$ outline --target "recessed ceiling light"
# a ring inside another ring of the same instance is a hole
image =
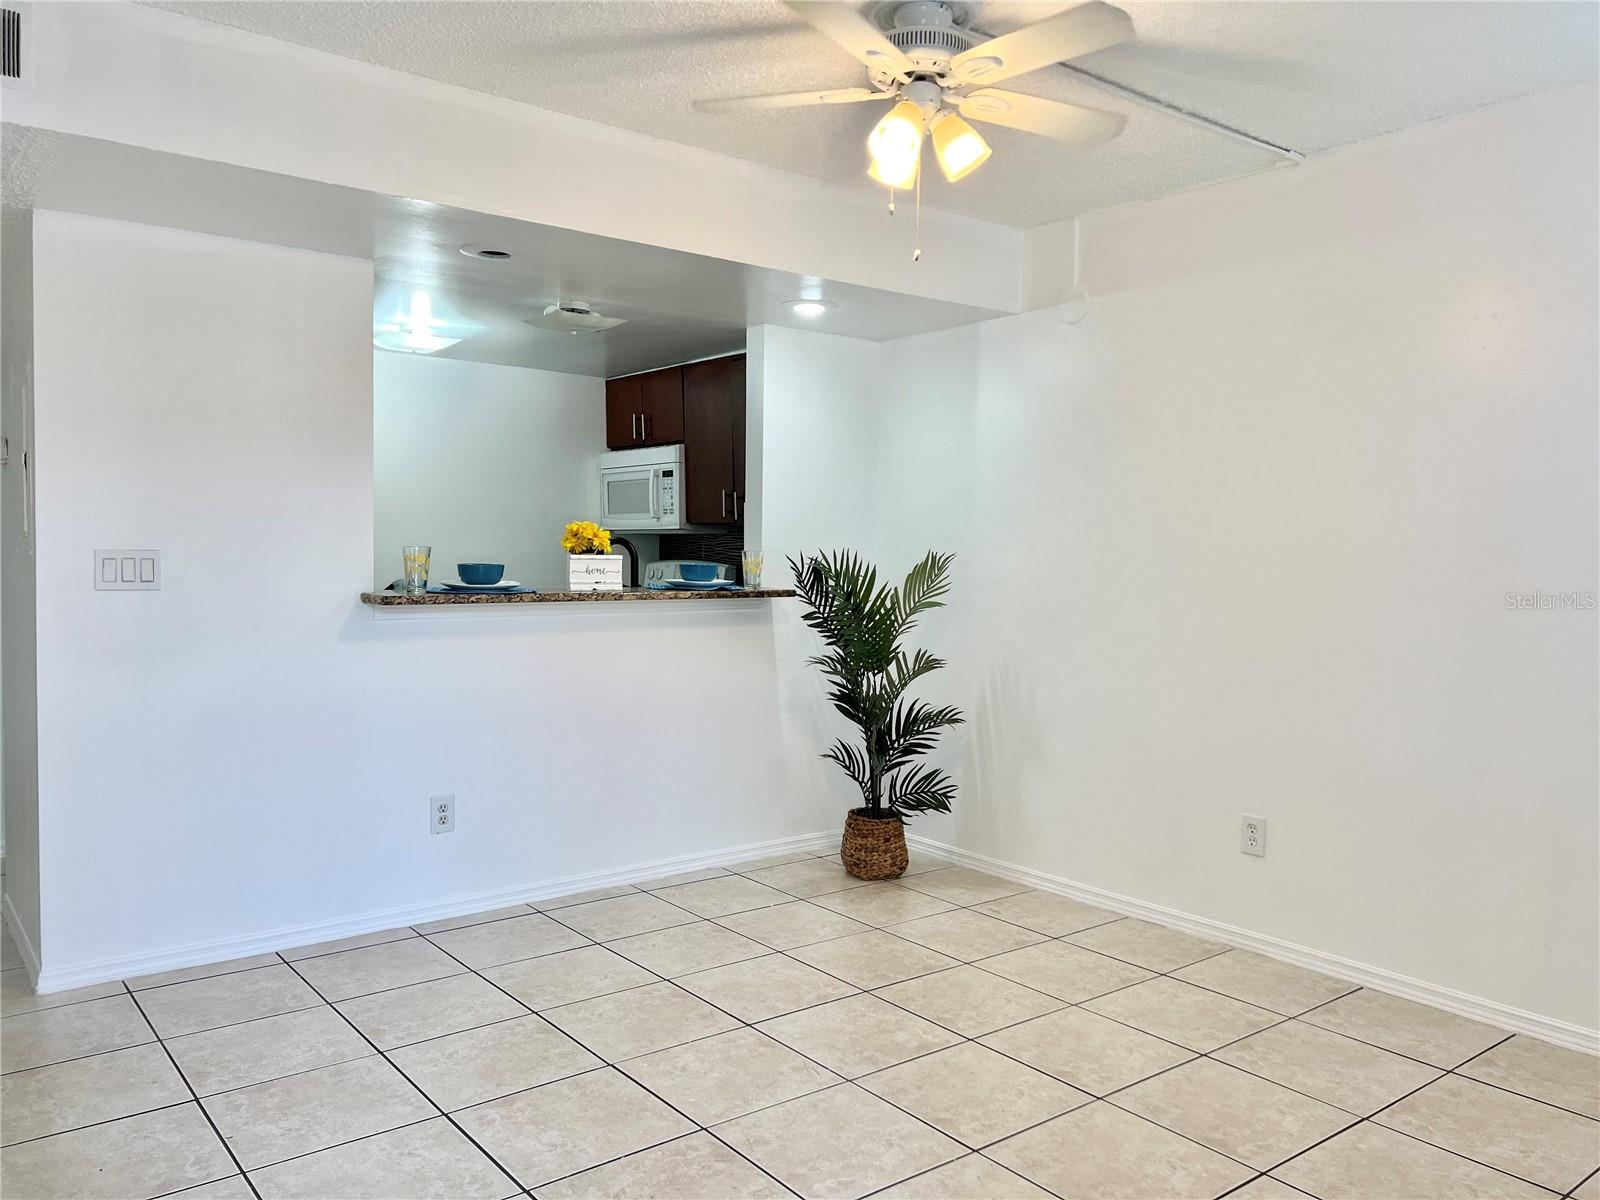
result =
[[[790,300],[787,305],[793,314],[805,319],[816,319],[835,307],[834,302],[812,298]]]
[[[466,244],[459,247],[460,252],[465,256],[491,261],[504,261],[513,257],[512,252],[500,248],[475,244]]]

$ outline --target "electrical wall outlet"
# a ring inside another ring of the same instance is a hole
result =
[[[1240,832],[1240,851],[1244,854],[1263,858],[1266,854],[1267,822],[1263,817],[1242,813]]]
[[[436,834],[452,832],[455,826],[455,798],[453,794],[430,796],[430,832]]]

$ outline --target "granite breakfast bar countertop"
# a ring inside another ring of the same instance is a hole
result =
[[[795,597],[793,589],[716,590],[702,591],[629,588],[619,591],[577,592],[533,592],[509,594],[479,593],[427,593],[415,596],[389,591],[360,593],[361,603],[377,608],[572,603],[658,602],[724,602]]]

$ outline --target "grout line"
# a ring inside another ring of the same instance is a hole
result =
[[[90,1121],[67,1129],[57,1130],[20,1139],[13,1142],[5,1142],[2,1148],[7,1151],[26,1145],[64,1135],[111,1124],[121,1120],[182,1107],[195,1102],[191,1092],[191,1099],[181,1099],[140,1109],[117,1116]],[[148,1043],[145,1045],[154,1045],[158,1043]]]
[[[1404,1136],[1475,1163],[1485,1168],[1554,1193],[1558,1191],[1509,1170],[1473,1157],[1469,1154],[1431,1141],[1424,1137],[1376,1120],[1378,1116],[1436,1083],[1446,1076],[1442,1075],[1382,1106],[1365,1119],[1379,1127]]]
[[[1059,1193],[1054,1192],[1008,1168],[978,1151],[968,1149],[968,1153],[958,1158],[926,1169],[906,1178],[886,1185],[867,1194],[862,1200],[870,1200],[883,1194],[892,1188],[921,1179],[945,1167],[962,1162],[971,1157],[980,1158],[1013,1175],[1043,1192],[1060,1200]]]
[[[547,1021],[551,1026],[578,1045],[602,1063],[604,1067],[596,1069],[608,1069],[614,1071],[670,1109],[691,1123],[694,1128],[691,1133],[699,1131],[707,1132],[731,1151],[749,1163],[758,1170],[772,1178],[787,1190],[790,1190],[783,1183],[746,1156],[735,1147],[729,1145],[716,1135],[707,1127],[677,1106],[672,1104],[667,1100],[634,1076],[622,1069],[620,1063],[613,1062],[598,1052],[594,1047],[587,1044],[573,1034],[557,1025],[552,1021]],[[738,1023],[736,1028],[749,1028],[750,1026],[732,1014],[721,1009],[700,997],[695,995],[679,985],[672,984],[673,981],[658,977],[659,982],[666,983],[672,986],[678,987],[678,990],[694,999],[711,1007]],[[707,1035],[702,1038],[690,1039],[690,1042],[678,1043],[673,1046],[663,1047],[656,1051],[650,1051],[643,1055],[632,1056],[636,1058],[645,1057],[652,1053],[657,1053],[661,1050],[673,1049],[680,1045],[686,1045],[694,1041],[705,1040],[710,1037],[718,1036],[723,1033],[734,1032],[734,1030],[720,1030],[713,1034]],[[626,1157],[630,1154],[642,1152],[644,1150],[653,1148],[657,1145],[666,1144],[662,1142],[649,1146],[637,1148],[625,1154],[612,1159],[606,1160],[607,1163],[619,1160]],[[599,1163],[559,1178],[568,1178],[572,1175],[581,1174],[583,1170],[589,1170],[599,1166],[607,1165],[605,1163]],[[554,1180],[547,1180],[537,1186],[544,1187]],[[655,986],[654,983],[640,986]],[[532,1194],[531,1187],[528,1194]],[[641,967],[641,969],[649,970],[650,969]],[[582,1003],[582,1001],[577,1001],[576,1003]],[[517,1178],[518,1183],[522,1181]],[[614,995],[619,993],[609,993]]]
[[[196,1107],[240,1174],[245,1177],[246,1185],[255,1197],[260,1200],[259,1192],[245,1174],[243,1166],[234,1149],[218,1128],[210,1113],[200,1101],[198,1094],[170,1050],[157,1034],[157,1043],[189,1093]],[[143,1019],[153,1032],[157,1032],[140,1004],[136,993],[129,990],[128,994]]]
[[[313,1073],[317,1071],[361,1061],[377,1056],[371,1051],[306,1068],[290,1071],[280,1075],[207,1093],[202,1096],[196,1093],[197,1099],[203,1101],[230,1095],[264,1085]]]
[[[327,1002],[319,999],[317,1003],[278,1012],[273,1012],[222,1025],[170,1035],[164,1038],[157,1034],[158,1040],[177,1042],[189,1038],[194,1038],[228,1029],[235,1029],[242,1026],[275,1019],[279,1017],[290,1016],[302,1012],[312,1011],[321,1007],[334,1007]]]
[[[615,1071],[641,1088],[654,1097],[660,1102],[670,1108],[692,1124],[696,1128],[690,1132],[696,1131],[705,1131],[702,1125],[687,1114],[683,1112],[675,1106],[669,1104],[666,1100],[647,1088],[641,1083],[630,1075],[623,1072],[616,1066],[618,1065],[612,1063],[603,1056],[595,1052],[593,1048],[584,1044],[582,1041],[575,1037],[570,1033],[539,1013],[531,1009],[531,1007],[524,1004],[524,1008],[529,1008],[530,1014],[540,1018],[542,1020],[560,1035],[565,1037],[584,1050],[604,1065],[600,1068],[596,1068],[596,1070],[605,1069],[610,1069]],[[520,999],[507,992],[494,981],[489,979],[478,972],[474,971],[473,973],[477,975],[492,986],[501,991],[520,1004],[523,1003]],[[507,1169],[491,1156],[489,1156],[502,1170],[511,1180],[519,1185],[522,1185],[522,1179]],[[729,1146],[728,1148],[733,1152],[743,1158],[758,1170],[761,1170],[763,1174],[767,1174],[760,1166],[747,1158],[734,1147]],[[487,1151],[463,1129],[462,1130],[463,1135],[468,1137],[474,1146],[476,1146],[487,1155]],[[641,964],[634,963],[634,965],[650,974],[656,974]],[[645,1149],[650,1149],[654,1146],[648,1146],[641,1148],[637,1148],[629,1152],[630,1154],[634,1153],[638,1153]],[[488,1101],[482,1103],[492,1103],[505,1097],[496,1097]],[[525,1189],[527,1195],[532,1196],[533,1194],[531,1186]],[[584,1169],[587,1170],[592,1169],[596,1166],[606,1165],[604,1164],[593,1164],[595,1165]],[[555,1181],[545,1181],[538,1186],[545,1186],[549,1183]],[[739,1019],[731,1014],[725,1014],[736,1021]],[[680,987],[680,990],[692,996],[693,994]],[[663,979],[658,976],[658,980],[661,982],[671,982]],[[653,983],[639,986],[654,986]],[[452,1124],[457,1124],[457,1128],[461,1128],[458,1124],[452,1120]],[[614,995],[619,993],[605,993],[608,995]],[[781,1186],[785,1186],[781,1182],[775,1180]],[[657,1143],[654,1145],[660,1145],[666,1143]],[[621,989],[624,991],[634,989]],[[620,1157],[627,1157],[627,1155],[619,1156]],[[580,1003],[583,1001],[577,1001],[576,1003]],[[607,1161],[617,1161],[616,1159]],[[536,1090],[534,1089],[524,1089],[527,1090]],[[573,1174],[582,1173],[580,1172],[576,1172]],[[631,962],[634,960],[625,960]],[[591,1000],[596,997],[590,997]],[[710,1003],[705,1001],[701,1001],[705,1003]],[[545,1086],[541,1084],[536,1086]],[[563,1007],[561,1006],[552,1006],[555,1007]],[[720,1138],[716,1139],[721,1142]],[[620,955],[618,957],[626,957]],[[695,997],[696,999],[700,999],[699,997]],[[549,1082],[556,1082],[554,1081],[546,1081]],[[566,1176],[561,1177],[566,1179]],[[445,953],[449,953],[447,950]],[[616,953],[614,950],[612,953]],[[566,1077],[571,1078],[572,1076]],[[676,1139],[668,1139],[672,1140]]]
[[[1512,1088],[1463,1073],[1457,1068],[1450,1069],[1446,1073],[1461,1079],[1502,1092],[1520,1099],[1529,1100],[1547,1107],[1594,1122],[1600,1123],[1600,1119],[1541,1097],[1519,1092]],[[1503,1044],[1507,1038],[1488,1049],[1493,1049]]]
[[[163,1193],[151,1200],[181,1200],[185,1196],[211,1186],[234,1179],[238,1179],[244,1182],[247,1188],[251,1188],[254,1195],[259,1195],[254,1192],[252,1183],[244,1173],[236,1175],[225,1176],[220,1179],[207,1181],[203,1183],[188,1185],[175,1191]]]
[[[186,979],[174,980],[160,984],[149,984],[136,988],[132,986],[133,980],[126,979],[118,982],[131,994],[140,994],[159,991],[189,983],[198,983],[263,970],[281,965],[286,965],[283,959],[273,952],[278,961],[271,963],[259,963],[252,967],[244,967],[196,976]],[[209,964],[202,964],[193,968],[175,968],[173,973],[184,970],[202,969]],[[158,972],[153,975],[166,974],[170,972]],[[133,979],[152,977],[140,976]]]
[[[1318,1200],[1303,1187],[1295,1187],[1291,1184],[1287,1184],[1273,1174],[1267,1174],[1265,1170],[1255,1174],[1237,1187],[1232,1187],[1221,1195],[1215,1200],[1225,1200],[1232,1195],[1237,1195],[1259,1179],[1265,1179],[1276,1184],[1281,1187],[1288,1187],[1294,1195],[1303,1195],[1309,1200]]]
[[[471,919],[485,914],[466,914],[458,918],[439,918],[440,921],[458,921],[462,923],[424,931],[419,925],[432,925],[437,923],[430,921],[403,927],[412,931],[416,936],[430,938],[435,935],[455,932],[522,918],[531,915],[543,915],[528,902],[519,906],[526,911],[521,912],[505,913],[500,910],[485,910],[501,912],[501,915],[480,920]],[[381,945],[390,943],[375,943]]]
[[[267,1013],[220,1025],[191,1030],[187,1028],[181,1032],[163,1036],[156,1030],[157,1041],[176,1040],[229,1029],[278,1016],[285,1016],[314,1009],[326,1004],[319,996],[316,1001],[280,1011]],[[133,993],[137,996],[146,993]]]
[[[365,1141],[422,1125],[441,1119],[438,1115],[424,1117],[375,1132],[349,1138],[312,1150],[304,1151],[252,1167],[245,1173],[248,1180],[251,1172],[259,1173],[284,1164],[301,1160],[323,1152],[339,1149]]]
[[[429,1105],[441,1116],[445,1118],[464,1137],[474,1146],[512,1182],[520,1185],[520,1180],[499,1161],[496,1157],[491,1154],[457,1122],[437,1104],[430,1095],[416,1084],[406,1072],[395,1063],[380,1049],[376,1045],[351,1019],[334,1005],[328,1002],[319,989],[302,975],[291,962],[290,968],[315,992],[323,999],[326,1004],[331,1008],[365,1041],[380,1055],[385,1063],[393,1070]],[[393,1132],[391,1130],[384,1130],[379,1133]],[[448,954],[450,952],[441,950],[442,953]],[[329,1149],[333,1147],[322,1147],[321,1149]],[[415,1122],[411,1124],[418,1124],[422,1122]],[[354,1141],[363,1139],[350,1139]],[[455,957],[450,954],[451,959]],[[459,964],[459,959],[456,959],[457,963]]]
[[[501,1017],[437,1034],[431,1034],[426,1037],[384,1048],[379,1048],[376,1053],[386,1056],[395,1051],[406,1050],[460,1034],[475,1032],[519,1020],[538,1014],[523,1004],[524,1012],[505,1017]],[[354,1024],[353,1018],[345,1017]],[[453,976],[449,978],[463,978],[460,976]],[[377,1046],[375,1041],[371,1044]]]
[[[859,1090],[865,1092],[867,1089],[859,1089],[859,1084],[855,1084],[853,1080],[842,1076],[831,1068],[794,1047],[787,1044],[769,1034],[764,1030],[757,1027],[753,1023],[746,1022],[732,1013],[728,1012],[716,1005],[712,1002],[696,995],[685,988],[669,979],[663,981],[675,987],[680,991],[694,999],[711,1007],[737,1023],[735,1029],[729,1030],[722,1030],[683,1042],[677,1043],[673,1046],[663,1047],[655,1051],[650,1051],[640,1055],[633,1056],[633,1058],[638,1058],[647,1057],[649,1054],[658,1053],[664,1050],[674,1049],[684,1045],[691,1044],[696,1041],[708,1040],[713,1037],[719,1036],[724,1033],[735,1032],[738,1028],[750,1029],[759,1034],[768,1038],[791,1052],[808,1061],[812,1062],[819,1067],[838,1078],[840,1082],[830,1087],[845,1086],[857,1086]],[[597,1053],[594,1048],[585,1044],[581,1040],[564,1030],[560,1031],[565,1033],[580,1045],[600,1059],[613,1069],[616,1070],[626,1078],[633,1082],[661,1102],[693,1123],[699,1128],[703,1129],[734,1153],[750,1162],[759,1169],[764,1170],[759,1164],[750,1159],[737,1148],[718,1135],[712,1128],[702,1125],[692,1117],[675,1106],[630,1074],[622,1070],[620,1064],[608,1062],[604,1056]],[[930,1123],[912,1113],[907,1112],[891,1102],[880,1097],[878,1098],[905,1113],[909,1116],[932,1129],[942,1136],[949,1137]],[[751,1113],[742,1113],[739,1117],[727,1119],[730,1121],[739,1119]],[[765,1108],[775,1107],[779,1104],[789,1102],[787,1101],[781,1101],[774,1105],[764,1106]],[[832,1003],[835,1001],[825,1001],[821,1004]],[[830,1090],[828,1088],[817,1089],[820,1091]],[[849,981],[840,979],[840,982],[848,983]],[[871,993],[859,992],[856,994],[869,994]],[[950,1047],[939,1047],[938,1049],[945,1049]],[[936,1054],[937,1050],[928,1052]],[[820,1007],[820,1004],[809,1007]],[[810,1095],[817,1094],[813,1092],[805,1095]],[[762,1111],[762,1109],[752,1110],[753,1111]],[[839,998],[842,999],[848,999],[852,997]],[[790,1099],[797,1099],[800,1097],[794,1097]],[[777,1181],[782,1185],[782,1180]],[[720,1122],[718,1124],[728,1123],[726,1122]],[[956,1139],[949,1139],[955,1142]],[[631,1061],[631,1059],[621,1061]],[[748,961],[746,960],[736,960],[739,961]],[[646,986],[654,986],[652,985],[643,985]],[[920,1055],[916,1057],[924,1057]],[[703,918],[700,920],[707,920]]]
[[[1374,1116],[1395,1104],[1414,1095],[1430,1086],[1443,1076],[1441,1075],[1418,1086],[1395,1098],[1368,1115],[1360,1115],[1356,1121],[1325,1137],[1320,1139],[1267,1168],[1268,1172],[1275,1171],[1323,1145],[1361,1125],[1370,1123],[1380,1128],[1399,1133],[1403,1131],[1391,1130],[1386,1126],[1372,1120]],[[1441,1150],[1455,1157],[1460,1157],[1469,1161],[1477,1162],[1439,1145],[1433,1148]],[[1411,1139],[1422,1142],[1420,1138]],[[1497,1168],[1488,1168],[1493,1171]],[[1476,1164],[1485,1166],[1488,1164]],[[1423,1142],[1429,1145],[1434,1144]]]
[[[81,1062],[104,1055],[154,1044],[161,1039],[152,1032],[152,1036],[147,1040],[107,1048],[71,1058],[62,1059],[27,1067],[15,1068],[0,1075],[0,1079],[8,1080],[31,1072],[72,1063]]]
[[[919,1115],[908,1110],[888,1098],[880,1096],[861,1086],[859,1080],[879,1072],[875,1071],[864,1072],[861,1076],[853,1077],[846,1076],[842,1074],[826,1064],[806,1053],[797,1047],[781,1040],[758,1025],[745,1022],[731,1013],[726,1013],[734,1020],[739,1021],[742,1027],[750,1029],[759,1034],[768,1038],[785,1049],[807,1061],[811,1062],[835,1077],[840,1082],[818,1089],[814,1092],[805,1093],[804,1096],[814,1095],[822,1091],[831,1090],[836,1087],[853,1086],[863,1093],[873,1096],[881,1102],[886,1104],[932,1130],[936,1133],[960,1146],[965,1150],[970,1149],[957,1139],[952,1137],[947,1133]],[[879,1071],[891,1069],[894,1066],[899,1066],[912,1061],[929,1056],[965,1043],[971,1039],[962,1038],[962,1035],[956,1034],[952,1031],[945,1030],[958,1038],[958,1041],[949,1045],[936,1047],[921,1054],[915,1055],[898,1063],[892,1064],[888,1067],[878,1069]],[[729,1118],[725,1121],[717,1124],[725,1124],[751,1115],[756,1112],[765,1111],[768,1109],[777,1107],[784,1103],[791,1102],[788,1100],[776,1102],[770,1105],[766,1105],[742,1114],[737,1117]],[[728,1143],[717,1134],[714,1129],[708,1128],[706,1131],[711,1133],[736,1153],[742,1153],[735,1147]],[[827,1004],[839,1002],[841,1000],[853,999],[852,995],[831,1001],[824,1001],[817,1005],[809,1006],[811,1008],[821,1007]],[[859,995],[871,995],[871,992],[863,990],[855,994]],[[791,1097],[790,1100],[799,1099],[804,1097]],[[777,1020],[781,1018],[775,1017],[766,1020]],[[840,979],[840,982],[848,983],[850,981]],[[884,1186],[892,1186],[894,1182],[900,1181],[892,1181],[891,1184]],[[934,1027],[943,1029],[943,1027],[937,1025]],[[793,1014],[782,1014],[782,1016],[788,1016]],[[730,1030],[721,1032],[734,1032]],[[704,1039],[693,1039],[696,1040],[706,1040]],[[798,1011],[807,1011],[803,1009]],[[630,1074],[629,1078],[633,1078]],[[719,1011],[726,1011],[719,1009]],[[915,1016],[918,1014],[911,1014]]]

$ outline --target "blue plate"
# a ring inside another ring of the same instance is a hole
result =
[[[509,588],[502,585],[494,585],[474,586],[458,584],[447,584],[443,585],[430,585],[427,590],[431,594],[449,595],[454,594],[499,595],[513,595],[534,593],[536,589],[521,585]]]
[[[687,590],[691,591],[742,590],[738,585],[726,580],[717,580],[704,582],[681,580],[668,580],[664,581],[652,581],[645,586],[652,590]]]

